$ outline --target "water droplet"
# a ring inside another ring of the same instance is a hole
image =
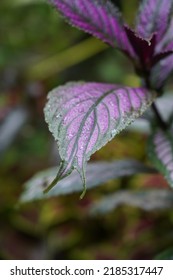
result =
[[[81,108],[81,106],[78,110],[79,113],[83,113],[84,112],[84,108]]]
[[[69,138],[70,136],[70,138],[74,136],[75,134],[75,132],[70,132],[66,135],[68,135]]]
[[[114,137],[116,135],[117,131],[116,129],[115,129],[111,131],[111,137]]]
[[[84,150],[84,145],[83,142],[80,146],[80,150]]]
[[[114,106],[114,102],[112,101],[110,101],[109,104],[112,108]]]

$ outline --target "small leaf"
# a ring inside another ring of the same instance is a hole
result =
[[[57,171],[56,167],[45,170],[37,174],[27,182],[25,184],[25,188],[23,194],[21,195],[20,202],[22,203],[26,202],[54,197],[62,195],[65,195],[76,192],[81,192],[83,188],[82,183],[79,176],[77,172],[75,171],[68,177],[62,180],[51,190],[46,194],[43,194],[43,191],[46,186],[51,183],[51,182],[56,175]],[[123,160],[115,161],[110,163],[108,162],[97,162],[88,164],[86,170],[87,185],[88,189],[96,187],[112,179],[116,179],[120,177],[133,175],[139,173],[155,173],[155,170],[151,168],[146,166],[140,162],[130,159]]]
[[[92,154],[102,147],[116,135],[126,127],[146,110],[153,100],[154,96],[153,94],[142,88],[136,88],[122,87],[113,84],[91,83],[81,83],[71,83],[53,90],[49,95],[49,100],[45,108],[45,119],[49,126],[49,129],[58,143],[60,156],[62,160],[57,176],[51,187],[59,180],[67,176],[75,169],[79,172],[84,183],[85,188],[85,172],[86,162]]]
[[[165,33],[169,26],[171,17],[172,15],[173,2],[169,0],[143,0],[140,6],[137,18],[137,22],[136,27],[138,34],[142,37],[146,39],[148,39],[154,34],[152,33],[156,33],[157,37],[157,42],[159,42],[163,37]]]
[[[148,152],[150,159],[154,165],[164,176],[167,180],[171,187],[173,187],[173,136],[171,132],[167,132],[160,129],[154,129],[153,133],[149,139],[148,148]]]
[[[114,47],[118,47],[126,52],[132,57],[134,56],[133,50],[129,42],[124,29],[122,19],[119,10],[108,0],[69,0],[49,0],[61,13],[67,20],[70,24],[83,30],[84,31],[89,33],[97,37],[103,41]]]
[[[91,214],[105,214],[111,211],[112,211],[122,205],[129,205],[134,207],[138,207],[146,211],[160,210],[165,209],[173,208],[173,192],[168,190],[151,190],[149,191],[117,191],[116,193],[106,196],[105,198],[91,206],[90,211]]]
[[[162,88],[167,80],[173,72],[173,55],[169,55],[168,57],[163,59],[154,66],[151,72],[151,84],[153,88],[158,89],[158,90]]]
[[[157,53],[161,52],[162,51],[172,51],[173,49],[173,31],[172,33],[173,27],[173,19],[171,19],[170,25],[163,37],[161,41],[159,42],[158,43],[156,49]]]
[[[173,54],[173,50],[162,51],[162,48],[161,51],[155,54],[156,40],[156,34],[153,34],[149,40],[139,37],[139,35],[135,33],[135,31],[126,26],[125,27],[126,33],[131,44],[132,45],[137,57],[138,57],[140,63],[144,70],[150,69],[152,67],[161,60]]]
[[[152,70],[151,75],[151,83],[153,88],[158,89],[162,88],[163,87],[165,83],[173,72],[173,55],[170,55],[155,65]],[[158,42],[156,49],[157,54],[159,55],[160,52],[168,53],[172,51],[173,51],[173,19],[172,19],[169,27],[163,38],[160,42]]]

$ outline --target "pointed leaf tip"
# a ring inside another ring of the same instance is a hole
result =
[[[76,170],[69,176],[58,182],[55,187],[45,194],[43,192],[45,185],[49,184],[56,176],[57,171],[57,167],[53,167],[49,169],[44,170],[33,176],[30,180],[25,183],[23,192],[19,200],[19,204],[28,202],[36,200],[48,199],[48,198],[71,194],[77,192],[82,192],[83,188],[82,183],[79,177],[79,175]],[[151,174],[156,172],[155,170],[149,167],[138,161],[131,159],[125,159],[111,162],[101,162],[103,161],[96,162],[87,163],[86,170],[87,188],[90,189],[94,188],[110,180],[141,173],[149,173]]]
[[[86,186],[85,179],[85,173],[86,163],[92,154],[102,147],[116,135],[145,111],[151,103],[155,96],[151,93],[142,88],[136,88],[122,87],[113,84],[93,83],[80,83],[69,83],[54,90],[49,94],[48,101],[45,108],[45,119],[49,126],[49,128],[58,144],[60,154],[62,161],[58,174],[58,179],[62,179],[71,173],[75,169],[78,171],[82,179],[85,193]]]

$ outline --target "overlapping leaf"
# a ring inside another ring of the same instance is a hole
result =
[[[149,140],[149,144],[148,147],[149,151],[148,153],[149,155],[151,160],[156,168],[164,175],[168,182],[171,187],[173,187],[173,136],[171,132],[167,132],[160,129],[155,129],[152,135]]]
[[[156,49],[157,52],[166,51],[172,51],[173,49],[173,19],[171,19],[170,25],[165,34],[160,42],[158,42]]]
[[[126,33],[133,48],[142,66],[145,67],[148,65],[152,65],[153,63],[154,54],[156,39],[156,35],[151,36],[150,40],[146,40],[138,36],[133,30],[128,27],[125,27]]]
[[[151,37],[155,32],[157,36],[157,41],[159,41],[163,36],[168,27],[169,27],[170,21],[173,5],[173,1],[171,0],[143,0],[140,6],[137,18],[137,23],[136,27],[138,34],[142,37],[146,39]]]
[[[117,8],[108,0],[69,0],[49,0],[61,13],[68,21],[68,22],[84,31],[89,33],[114,47],[118,47],[123,50],[127,52],[130,56],[134,57],[134,52],[129,42],[125,31],[123,27],[123,23],[119,12]]]
[[[153,68],[151,72],[151,82],[153,87],[157,89],[162,88],[167,80],[173,72],[173,55],[170,55],[166,58],[165,58],[156,64]],[[156,48],[156,52],[158,53],[162,51],[168,52],[173,50],[173,19],[172,19],[169,27],[163,38],[158,44]]]
[[[49,95],[49,99],[45,109],[45,118],[56,141],[58,142],[59,150],[62,161],[56,180],[63,178],[72,172],[73,169],[77,169],[81,176],[85,184],[85,178],[84,173],[86,162],[92,154],[103,146],[128,125],[145,111],[154,99],[154,95],[143,88],[137,88],[121,87],[115,84],[87,83],[80,82],[78,83],[69,83],[54,90]]]
[[[23,203],[35,200],[48,199],[46,198],[54,197],[62,195],[65,195],[77,192],[81,192],[83,188],[82,183],[80,179],[79,174],[75,171],[69,176],[60,181],[55,187],[46,194],[42,193],[48,183],[49,185],[56,175],[57,171],[56,166],[47,170],[42,171],[37,174],[27,182],[26,181],[24,191],[21,196],[19,203]],[[128,176],[140,173],[153,173],[156,171],[151,168],[146,166],[140,162],[135,160],[129,159],[122,160],[110,162],[93,162],[88,164],[86,170],[86,177],[88,190],[89,189],[96,187],[112,179],[116,179],[123,176]]]
[[[165,58],[156,64],[151,71],[151,83],[153,88],[158,89],[162,88],[163,87],[165,83],[173,72],[173,55],[171,55],[166,58]]]

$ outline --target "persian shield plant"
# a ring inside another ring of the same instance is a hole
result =
[[[145,0],[141,1],[136,18],[134,29],[130,28],[124,21],[118,8],[109,0],[50,0],[51,3],[70,24],[87,32],[103,41],[112,47],[121,50],[132,62],[136,73],[141,79],[141,87],[135,88],[121,85],[92,82],[71,82],[57,88],[48,94],[48,101],[45,107],[45,118],[50,130],[58,144],[60,156],[62,160],[56,177],[46,190],[46,192],[52,188],[59,180],[67,176],[76,168],[82,178],[84,191],[81,197],[85,194],[86,186],[85,175],[86,163],[92,154],[102,147],[137,118],[143,114],[150,105],[155,115],[150,120],[151,123],[152,133],[149,139],[148,152],[150,158],[154,165],[167,179],[169,185],[173,187],[173,137],[171,129],[172,121],[165,122],[159,112],[155,103],[155,99],[164,93],[164,87],[173,69],[173,20],[172,16],[173,6],[173,0]]]

